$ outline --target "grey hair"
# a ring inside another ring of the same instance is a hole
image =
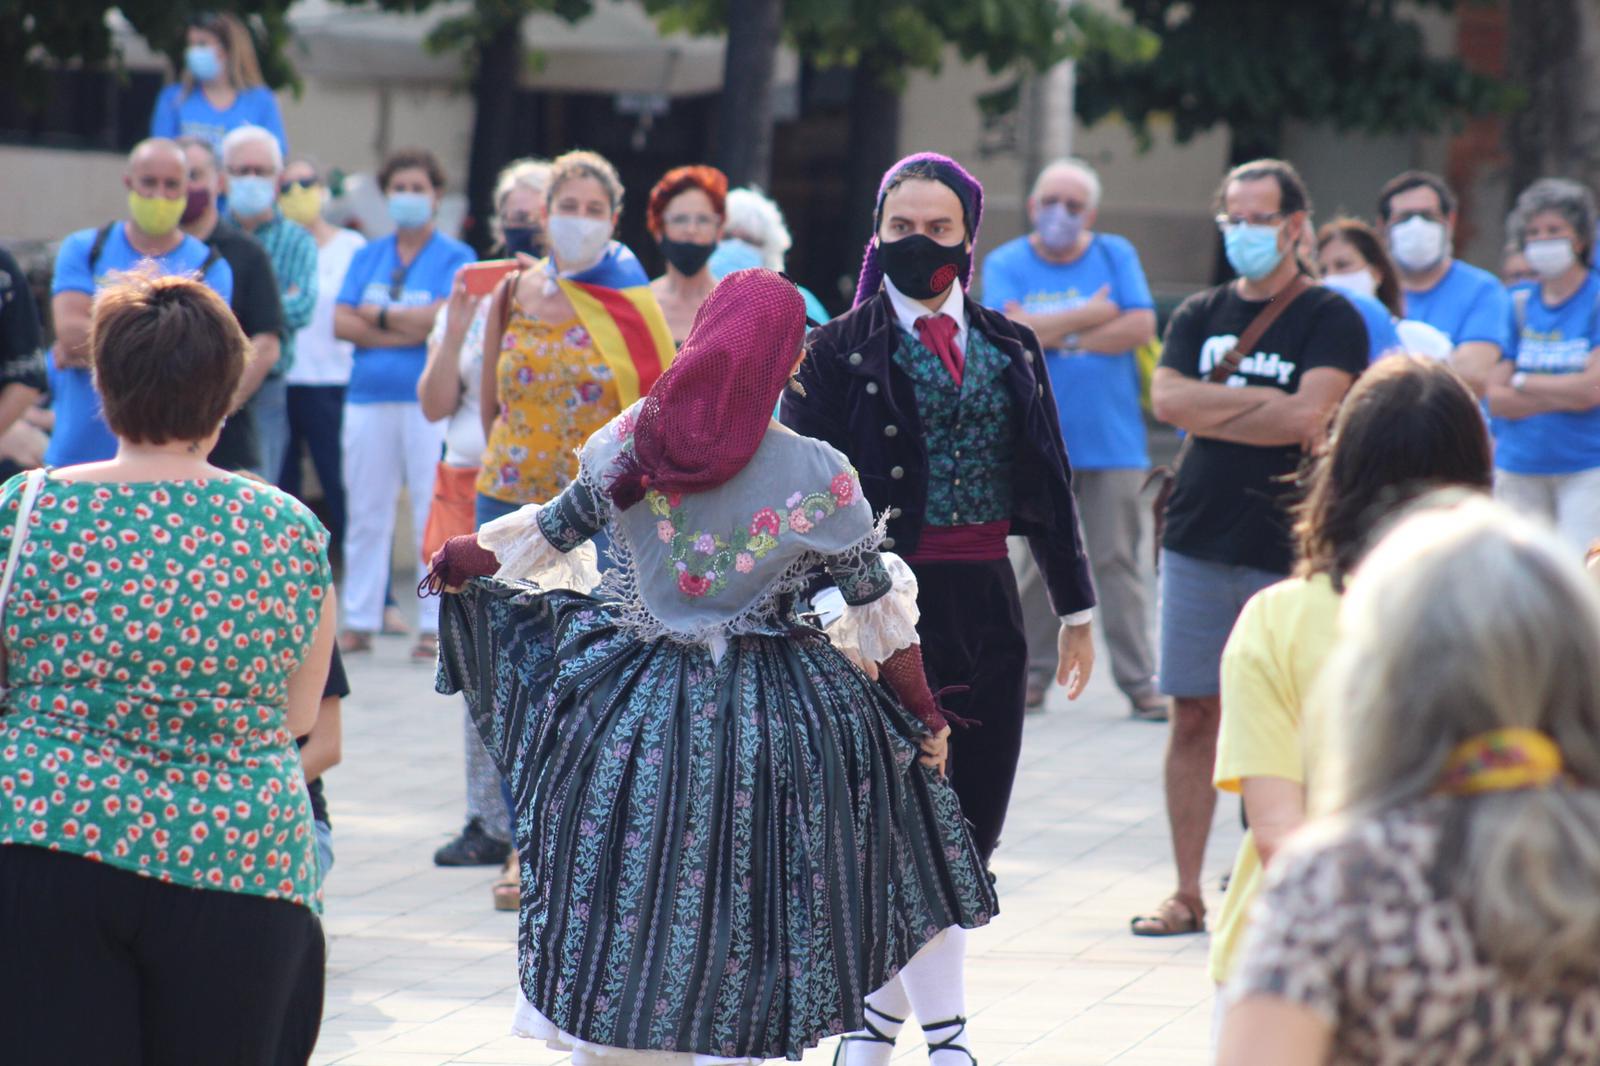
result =
[[[1527,229],[1535,215],[1548,212],[1559,214],[1572,226],[1576,234],[1579,257],[1586,264],[1592,261],[1597,212],[1595,199],[1589,188],[1581,182],[1562,178],[1543,178],[1529,185],[1518,197],[1506,223],[1510,240],[1520,249],[1525,246]]]
[[[492,201],[497,215],[504,200],[512,190],[518,187],[526,188],[537,194],[542,202],[546,194],[552,170],[552,164],[544,159],[524,158],[509,163],[500,171],[496,181]]]
[[[1084,182],[1088,189],[1089,199],[1088,208],[1092,211],[1097,209],[1102,199],[1102,186],[1099,176],[1090,164],[1080,158],[1074,157],[1065,157],[1047,164],[1039,173],[1030,192],[1030,199],[1036,197],[1045,178],[1053,172],[1065,170],[1075,174]]]
[[[792,245],[792,238],[780,207],[771,199],[754,188],[745,187],[730,190],[726,197],[725,212],[725,235],[746,240],[762,251],[764,267],[771,270],[783,271],[786,253]]]
[[[221,156],[224,167],[235,149],[246,144],[255,143],[266,146],[271,156],[275,173],[281,174],[284,164],[282,149],[276,137],[269,131],[257,125],[244,125],[235,128],[225,135],[221,143]]]
[[[1490,730],[1516,727],[1540,730],[1561,749],[1567,777],[1547,788],[1459,797],[1449,801],[1434,879],[1462,907],[1479,950],[1509,975],[1550,981],[1581,972],[1594,976],[1600,940],[1600,722],[1600,594],[1567,545],[1550,532],[1482,497],[1456,497],[1446,506],[1435,496],[1408,510],[1363,562],[1344,597],[1340,641],[1326,665],[1313,699],[1327,734],[1313,745],[1312,811],[1332,817],[1323,827],[1369,819],[1432,796],[1445,762],[1459,742]]]

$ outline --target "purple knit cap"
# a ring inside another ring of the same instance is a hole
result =
[[[877,255],[878,242],[877,233],[884,201],[890,188],[901,171],[916,164],[929,171],[928,177],[948,186],[961,202],[968,236],[975,246],[983,208],[983,191],[981,183],[955,160],[940,153],[921,152],[904,157],[885,172],[879,188],[875,207],[873,233],[865,249],[854,301],[857,306],[878,293],[882,282],[882,274]],[[964,291],[970,284],[971,264],[960,276]]]

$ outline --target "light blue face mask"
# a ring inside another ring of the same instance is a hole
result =
[[[196,45],[187,47],[185,54],[185,64],[191,75],[200,82],[208,82],[216,78],[221,72],[221,63],[215,49],[205,45]]]
[[[229,209],[238,217],[247,219],[261,215],[270,210],[276,200],[277,192],[275,182],[269,178],[258,176],[230,176],[227,195]]]
[[[433,211],[432,197],[426,193],[408,192],[395,192],[388,195],[387,204],[390,217],[396,226],[403,229],[423,227],[431,220]]]
[[[1228,227],[1224,234],[1225,254],[1230,264],[1239,275],[1250,280],[1258,280],[1272,273],[1282,260],[1283,252],[1278,246],[1278,226],[1246,224],[1237,224]]]

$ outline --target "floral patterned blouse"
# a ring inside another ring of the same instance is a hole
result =
[[[481,495],[520,505],[554,498],[577,474],[576,452],[593,433],[618,414],[622,408],[613,374],[577,318],[558,324],[543,323],[515,307],[509,315],[497,371],[499,411],[490,433],[476,486]]]
[[[962,384],[958,387],[937,356],[904,331],[893,361],[911,378],[921,419],[929,466],[925,523],[930,527],[953,527],[1010,519],[1013,508],[1013,470],[1017,449],[1016,409],[1004,377],[1010,362],[978,329],[969,330]]]
[[[297,748],[287,725],[287,683],[309,648],[330,578],[323,527],[302,504],[276,489],[233,475],[213,480],[106,483],[45,481],[38,497],[3,621],[10,688],[0,706],[0,843],[48,847],[179,885],[282,899],[316,908],[319,903],[311,814]],[[25,478],[19,475],[0,488],[0,544],[10,545]]]

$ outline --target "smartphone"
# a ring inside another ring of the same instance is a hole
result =
[[[502,279],[519,265],[515,259],[502,259],[485,261],[469,264],[460,269],[467,292],[471,295],[480,297],[491,294]]]

